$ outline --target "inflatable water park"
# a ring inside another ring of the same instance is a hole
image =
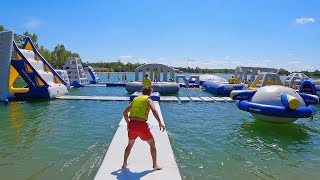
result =
[[[245,86],[247,84],[250,86],[253,81],[255,80],[255,76],[259,74],[261,72],[274,72],[274,73],[278,70],[274,68],[249,67],[239,66],[235,69],[234,75],[230,78],[228,80],[221,78],[217,80],[213,80],[207,81],[202,84],[203,88],[209,92],[219,94],[226,95],[230,95],[231,91],[234,90],[242,90]],[[251,75],[249,79],[248,75]]]
[[[163,64],[153,63],[140,65],[132,74],[133,80],[127,80],[127,73],[123,81],[110,82],[102,78],[103,74],[95,72],[93,67],[81,64],[81,59],[73,57],[67,58],[61,69],[54,69],[39,52],[29,37],[17,35],[12,31],[0,32],[0,74],[1,78],[0,85],[0,99],[9,106],[13,103],[21,101],[31,101],[37,99],[48,99],[82,101],[118,101],[131,102],[137,97],[142,95],[141,89],[146,86],[145,81],[151,81],[149,85],[153,90],[150,97],[154,102],[162,123],[165,123],[159,103],[165,102],[188,103],[221,103],[222,106],[233,103],[233,107],[250,114],[255,120],[278,124],[292,123],[301,118],[313,118],[317,111],[316,106],[319,102],[320,81],[312,80],[303,73],[292,73],[282,81],[275,68],[252,67],[238,66],[232,76],[228,79],[212,74],[178,74],[174,68]],[[151,112],[147,122],[159,146],[158,155],[160,163],[165,166],[164,170],[146,174],[146,179],[182,179],[169,138],[168,131],[160,132],[156,118]],[[121,170],[114,172],[123,157],[118,155],[120,151],[124,150],[127,144],[127,124],[122,116],[110,145],[107,150],[94,179],[112,179],[125,176]],[[151,157],[146,157],[148,150],[142,142],[138,141],[135,146],[132,159],[130,178],[143,171],[151,161]],[[126,89],[127,95],[118,96],[72,95],[74,89],[86,88],[89,92],[91,87]],[[180,91],[201,91],[202,95],[180,96]],[[14,87],[14,83],[19,77],[27,84],[23,87]],[[17,39],[23,43],[18,46]]]
[[[311,104],[318,104],[318,99],[320,88],[320,81],[313,81],[308,77],[302,73],[295,73],[291,74],[282,82],[275,68],[250,67],[237,66],[234,73],[228,80],[218,76],[209,74],[203,75],[192,74],[188,76],[176,73],[174,68],[161,64],[145,64],[135,69],[134,77],[134,81],[110,82],[102,82],[98,75],[91,66],[81,64],[81,59],[72,57],[65,60],[65,64],[59,69],[53,69],[49,63],[45,60],[37,50],[29,37],[14,34],[12,30],[6,32],[1,32],[2,51],[1,56],[1,77],[4,77],[1,82],[1,100],[7,103],[11,100],[18,99],[30,99],[37,98],[50,99],[54,98],[65,99],[81,99],[114,100],[118,98],[114,97],[73,97],[68,95],[68,88],[75,87],[97,86],[116,87],[125,87],[126,91],[131,94],[129,97],[121,97],[120,100],[131,100],[140,95],[145,76],[149,75],[152,87],[154,92],[150,97],[156,101],[197,102],[237,101],[236,105],[239,109],[250,112],[253,116],[260,120],[283,123],[286,122],[292,122],[299,118],[303,118],[312,117],[316,110]],[[211,97],[185,97],[169,96],[179,93],[180,88],[202,88],[207,92],[218,95]],[[27,85],[21,88],[16,88],[12,86],[19,75],[25,81]],[[17,37],[24,43],[19,48],[16,42]],[[156,75],[159,71],[161,76]],[[92,80],[87,80],[89,76]]]

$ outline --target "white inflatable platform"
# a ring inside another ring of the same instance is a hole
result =
[[[162,179],[170,180],[168,179],[180,180],[182,179],[177,165],[174,156],[168,136],[167,131],[161,132],[159,129],[158,123],[151,111],[147,122],[155,139],[156,144],[157,148],[157,157],[159,166],[163,167],[163,169],[155,171],[152,167],[152,162],[149,145],[138,138],[137,139],[131,151],[128,161],[128,169],[123,169],[121,168],[123,160],[124,151],[126,147],[128,142],[127,131],[127,125],[123,117],[121,121],[120,120],[119,126],[115,134],[106,154],[102,163],[95,177],[95,180],[130,179],[153,180],[164,180]],[[161,120],[164,125],[164,123],[159,104],[158,102],[154,102],[156,108],[159,114]]]

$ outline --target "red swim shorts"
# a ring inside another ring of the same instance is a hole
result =
[[[135,139],[139,136],[142,139],[140,140],[146,141],[154,137],[152,135],[147,123],[143,121],[131,120],[129,122],[128,132],[128,136],[130,140],[134,140]]]

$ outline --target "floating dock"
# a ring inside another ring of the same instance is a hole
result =
[[[85,87],[106,87],[106,85],[104,84],[87,84],[89,85],[85,85]]]
[[[229,97],[185,97],[167,96],[160,96],[160,102],[179,102],[177,103],[186,102],[235,102],[235,100],[233,100]],[[130,99],[130,97],[126,97],[110,96],[79,96],[63,95],[65,96],[61,96],[57,97],[57,99],[70,100],[91,100],[110,101],[129,101]]]
[[[167,179],[166,180],[172,179],[177,180],[182,180],[178,166],[177,166],[168,136],[167,131],[161,132],[157,121],[150,111],[149,116],[147,123],[148,123],[155,140],[157,148],[157,158],[159,166],[163,167],[163,169],[157,171],[153,170],[152,166],[152,162],[149,145],[138,138],[137,139],[131,151],[128,161],[128,169],[121,169],[122,164],[123,160],[124,151],[126,147],[128,142],[127,131],[127,125],[123,117],[121,120],[119,126],[115,134],[106,154],[102,163],[95,177],[95,180],[130,179],[159,180]],[[158,102],[154,102],[156,108],[159,114],[161,120],[164,125],[164,123],[160,107]]]
[[[92,100],[109,101],[129,101],[130,99],[129,97],[125,97],[109,96],[74,96],[64,95],[66,96],[61,96],[57,97],[57,99],[72,100]]]

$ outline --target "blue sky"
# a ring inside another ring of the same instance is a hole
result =
[[[192,1],[186,0],[177,1],[171,0],[143,0],[85,1],[81,0],[75,1],[68,0],[42,1],[38,0],[22,1],[13,0],[1,2],[0,21],[7,29],[11,29],[20,34],[27,30],[32,33],[38,34],[39,43],[52,50],[58,44],[64,44],[68,50],[78,52],[84,61],[94,62],[107,61],[115,61],[119,59],[123,62],[158,63],[185,67],[234,68],[239,65],[247,66],[280,67],[290,70],[307,70],[312,71],[320,68],[320,1],[276,0],[252,0],[248,1],[232,0],[196,0]]]

